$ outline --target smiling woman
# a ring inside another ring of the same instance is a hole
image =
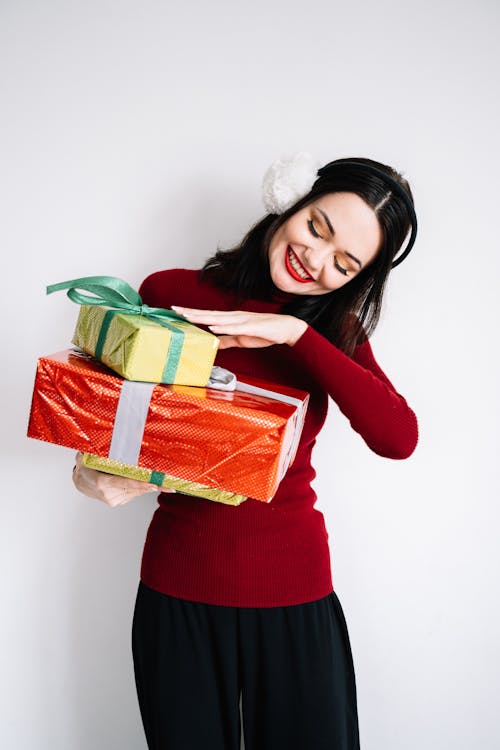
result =
[[[310,189],[278,213],[269,213],[252,228],[238,246],[229,251],[219,251],[205,264],[204,273],[219,285],[232,289],[242,296],[265,298],[279,291],[290,295],[282,311],[310,323],[344,352],[352,354],[357,343],[372,334],[379,320],[384,289],[389,271],[409,253],[415,240],[417,223],[411,190],[406,180],[392,168],[370,159],[355,157],[331,162],[320,169]],[[402,247],[409,232],[410,236],[403,252]]]
[[[364,200],[354,193],[340,192],[325,195],[290,217],[273,235],[269,248],[270,275],[275,286],[282,291],[297,294],[321,295],[338,289],[349,281],[360,271],[374,260],[381,245],[382,233],[375,211],[366,204]]]
[[[146,305],[174,308],[194,323],[207,326],[221,338],[216,363],[231,370],[311,393],[297,454],[269,504],[249,498],[237,508],[177,493],[161,493],[145,544],[133,626],[133,652],[138,696],[149,748],[177,750],[202,747],[240,749],[240,695],[246,750],[323,750],[359,750],[355,676],[346,623],[331,579],[329,543],[323,516],[315,507],[311,453],[331,398],[371,450],[385,458],[404,459],[412,453],[419,437],[414,413],[375,361],[367,336],[377,322],[385,281],[409,230],[413,230],[403,255],[411,249],[416,227],[410,189],[394,170],[369,160],[336,161],[312,173],[310,183],[284,204],[280,196],[291,191],[282,183],[270,211],[233,250],[216,252],[201,271],[173,269],[153,273],[142,283],[140,293]],[[112,504],[117,492],[77,461],[75,484],[84,492]],[[141,494],[141,489],[120,478],[120,495],[125,501]]]

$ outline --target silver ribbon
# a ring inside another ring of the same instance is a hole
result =
[[[156,384],[124,380],[122,384],[113,430],[108,457],[113,460],[118,461],[131,465],[138,465],[143,436],[151,397]],[[283,394],[279,392],[238,381],[233,373],[221,367],[213,366],[207,387],[219,390],[230,391],[236,390],[250,394],[266,397],[296,406],[297,410],[293,426],[294,432],[291,442],[284,460],[280,477],[280,482],[283,477],[297,448],[301,432],[304,404],[300,399]]]
[[[156,383],[149,383],[124,380],[122,386],[115,418],[108,458],[135,466],[138,462],[146,420],[152,393]]]

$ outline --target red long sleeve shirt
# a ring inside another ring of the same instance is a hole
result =
[[[416,416],[377,364],[368,341],[356,347],[352,357],[346,355],[310,326],[294,346],[276,345],[260,349],[231,348],[219,351],[215,363],[241,375],[249,375],[307,390],[310,394],[310,401],[297,454],[270,504],[250,499],[236,507],[179,494],[162,493],[147,534],[142,561],[141,578],[146,585],[158,591],[187,600],[227,606],[266,607],[299,604],[323,597],[333,591],[327,533],[322,513],[314,508],[316,496],[310,484],[315,475],[310,460],[316,437],[326,418],[328,401],[330,396],[372,450],[382,456],[396,459],[408,457],[416,446],[418,435]],[[233,293],[201,280],[199,271],[175,269],[155,273],[144,281],[139,291],[146,305],[168,308],[172,305],[219,310],[243,309],[256,312],[279,312],[283,302],[248,300],[237,305]]]

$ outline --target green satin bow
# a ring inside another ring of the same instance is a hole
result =
[[[46,289],[47,294],[66,289],[68,298],[80,305],[95,305],[108,306],[132,314],[143,315],[151,319],[186,320],[173,311],[162,308],[150,307],[144,304],[139,294],[126,282],[115,277],[107,276],[89,276],[50,285]],[[82,289],[91,293],[95,296],[84,295],[76,290]]]
[[[133,315],[140,315],[152,320],[169,329],[173,334],[163,375],[162,382],[173,383],[184,340],[184,332],[173,326],[168,321],[185,321],[185,318],[171,310],[153,307],[143,304],[141,296],[126,282],[115,277],[107,276],[89,276],[49,285],[46,289],[47,294],[66,289],[68,298],[77,304],[105,306],[112,308],[105,315],[99,334],[94,355],[97,359],[101,358],[106,336],[113,316],[118,313]],[[90,292],[93,296],[82,294],[78,289]]]

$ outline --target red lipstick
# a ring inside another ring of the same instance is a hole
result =
[[[292,277],[295,280],[301,283],[309,283],[315,280],[309,275],[309,274],[301,263],[291,247],[288,245],[285,254],[285,264],[288,272]],[[297,271],[293,266],[290,259],[291,255],[298,266],[308,275],[308,278],[302,278]]]

